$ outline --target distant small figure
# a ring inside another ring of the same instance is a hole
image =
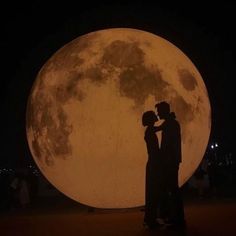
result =
[[[27,180],[25,176],[23,176],[23,177],[20,181],[20,189],[19,194],[20,204],[22,208],[25,208],[29,206],[30,202],[30,197],[29,188]]]
[[[210,153],[208,155],[208,168],[207,170],[209,178],[209,183],[210,195],[215,198],[218,194],[219,182],[219,171],[218,160],[216,159],[214,154]]]
[[[16,175],[12,182],[10,186],[12,190],[12,200],[13,200],[12,204],[13,208],[26,208],[30,203],[30,198],[29,187],[27,182],[26,177],[24,174],[20,173],[21,174],[16,174]]]
[[[203,200],[205,187],[204,180],[205,172],[200,166],[196,171],[194,175],[196,184],[197,192],[198,192],[198,196],[201,200],[202,198]]]
[[[30,201],[30,203],[34,203],[35,202],[37,198],[38,192],[39,183],[38,176],[37,176],[31,172],[29,172],[27,180],[28,185],[29,189]]]

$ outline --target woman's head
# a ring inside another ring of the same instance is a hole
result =
[[[154,125],[155,122],[159,120],[158,119],[154,111],[146,111],[145,113],[144,111],[142,118],[142,122],[143,126],[150,126]]]

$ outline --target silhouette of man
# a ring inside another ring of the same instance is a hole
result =
[[[163,196],[168,199],[167,208],[168,212],[167,214],[169,227],[184,227],[185,225],[184,212],[183,203],[178,183],[178,177],[179,165],[181,162],[181,131],[179,122],[177,121],[174,113],[170,111],[170,106],[167,102],[163,101],[155,105],[159,118],[164,120],[161,126],[155,127],[155,131],[162,131],[162,135],[161,146],[160,150],[163,163],[163,171],[164,175],[162,185],[163,183]]]
[[[162,170],[160,161],[159,152],[160,152],[159,147],[158,139],[154,128],[154,124],[157,120],[157,117],[154,111],[148,111],[143,114],[142,121],[143,126],[147,126],[144,138],[146,142],[147,149],[148,155],[148,160],[146,166],[146,174],[145,197],[145,208],[144,225],[147,225],[151,229],[155,228],[161,225],[156,221],[157,215],[158,203],[160,203],[160,192],[161,170]]]

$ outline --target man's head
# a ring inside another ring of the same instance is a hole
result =
[[[160,119],[165,119],[170,113],[170,107],[169,103],[165,102],[167,101],[163,101],[161,102],[156,104],[155,106],[157,110],[157,113]]]

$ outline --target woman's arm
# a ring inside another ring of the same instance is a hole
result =
[[[165,127],[165,125],[166,121],[164,121],[161,125],[157,126],[154,126],[154,130],[155,132],[162,131]],[[176,117],[175,113],[173,112],[171,112],[170,115],[171,118],[175,119]]]
[[[161,125],[157,126],[155,126],[153,127],[155,132],[162,131],[164,129],[165,123],[164,121]]]

